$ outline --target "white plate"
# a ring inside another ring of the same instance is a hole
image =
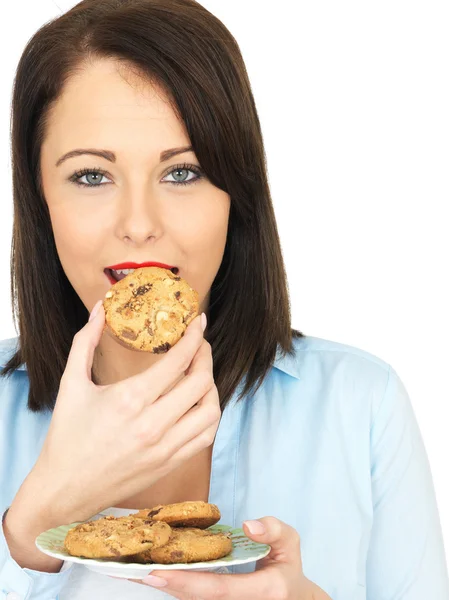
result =
[[[106,575],[127,578],[141,579],[153,570],[200,570],[204,571],[215,570],[221,567],[227,567],[256,561],[266,556],[271,550],[271,546],[254,542],[245,535],[242,529],[235,529],[226,525],[214,525],[207,529],[213,532],[230,532],[233,546],[232,552],[227,556],[217,560],[192,563],[160,564],[151,563],[147,564],[131,563],[124,563],[106,559],[91,559],[71,556],[64,548],[64,540],[69,529],[80,523],[73,523],[48,530],[42,533],[37,537],[35,542],[40,551],[50,556],[66,561],[82,564],[93,571]]]

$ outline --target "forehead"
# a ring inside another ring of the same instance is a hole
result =
[[[170,99],[162,87],[139,76],[138,74],[110,59],[104,59],[87,64],[68,79],[61,95],[50,111],[46,136],[46,144],[66,147],[75,144],[96,144],[117,146],[117,140],[132,139],[136,147],[145,142],[146,148],[151,139],[168,144],[172,141],[176,143],[189,142],[183,123],[170,104]]]

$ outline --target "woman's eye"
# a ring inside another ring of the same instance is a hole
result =
[[[101,182],[106,176],[105,172],[95,169],[89,170],[85,169],[75,173],[70,177],[70,181],[81,187],[100,187],[102,186]],[[85,179],[85,181],[81,180]]]
[[[87,185],[94,185],[94,186],[101,183],[105,177],[105,175],[101,173],[94,172],[92,172],[82,176],[86,178]]]
[[[201,171],[198,167],[194,168],[186,166],[177,167],[167,174],[163,179],[170,176],[174,178],[166,181],[175,185],[185,185],[193,183],[201,179],[202,175]],[[193,177],[189,177],[189,173],[194,175]]]
[[[175,185],[187,185],[192,184],[200,180],[203,176],[201,169],[193,165],[180,165],[173,168],[163,179],[164,183],[169,183]],[[94,169],[85,169],[76,172],[70,177],[70,181],[81,187],[101,187],[104,185],[103,180],[106,176],[106,172],[98,168]],[[172,177],[172,179],[165,179],[168,177]],[[108,183],[112,183],[110,179]]]

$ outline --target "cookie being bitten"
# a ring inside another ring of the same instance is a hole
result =
[[[103,303],[105,314],[105,327],[126,346],[133,349],[157,354],[166,352],[180,340],[189,324],[198,314],[199,304],[197,292],[190,287],[186,281],[167,269],[152,266],[138,268],[113,285],[106,294]]]

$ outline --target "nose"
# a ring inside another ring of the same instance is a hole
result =
[[[118,234],[120,238],[128,243],[139,245],[145,244],[150,239],[156,240],[161,237],[163,231],[162,222],[162,217],[157,203],[157,199],[148,192],[148,188],[141,191],[135,190],[128,194],[124,201],[120,211],[120,217],[118,220]]]

